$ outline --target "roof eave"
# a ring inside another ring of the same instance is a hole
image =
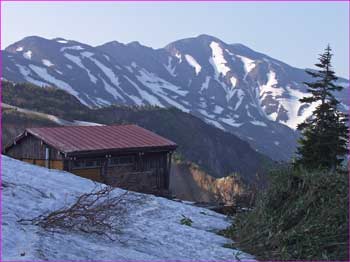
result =
[[[45,137],[43,137],[29,129],[26,129],[26,132],[30,133],[32,135],[37,138],[41,140],[46,144],[52,147],[53,148],[54,148],[58,151],[64,154],[68,154],[69,153],[68,151],[63,149],[56,145],[50,143],[45,140]]]
[[[131,148],[119,148],[103,149],[91,150],[73,151],[75,150],[70,151],[63,149],[56,145],[50,143],[45,140],[45,138],[34,132],[29,128],[26,128],[24,132],[17,136],[14,141],[4,148],[4,153],[22,139],[27,136],[27,132],[28,133],[41,140],[46,144],[56,149],[67,157],[72,156],[81,155],[85,155],[94,153],[99,154],[107,153],[130,152],[158,152],[171,151],[175,151],[178,146],[176,143],[171,144],[162,146],[139,147]],[[171,141],[169,140],[169,142],[173,142]]]
[[[15,137],[15,138],[12,142],[7,144],[2,151],[4,152],[1,152],[5,154],[9,149],[15,145],[16,145],[17,142],[21,140],[25,137],[26,137],[27,131],[27,130],[23,131],[22,133]]]
[[[84,155],[95,154],[99,154],[120,153],[125,153],[146,152],[164,152],[175,151],[177,147],[177,145],[171,145],[167,146],[149,147],[124,148],[119,149],[117,148],[93,150],[75,151],[67,152],[67,157],[73,156]]]

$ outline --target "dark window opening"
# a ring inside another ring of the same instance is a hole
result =
[[[72,168],[75,169],[94,168],[97,168],[101,166],[101,160],[75,160],[77,161],[73,161],[73,163]]]
[[[134,163],[134,157],[132,156],[121,156],[119,157],[115,157],[110,159],[110,163],[108,163],[112,166],[115,166],[130,165]]]

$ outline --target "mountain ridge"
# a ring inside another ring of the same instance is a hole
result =
[[[170,43],[163,48],[155,49],[133,42],[126,44],[113,41],[95,47],[74,41],[60,38],[43,40],[39,37],[29,37],[6,48],[4,52],[4,78],[18,82],[30,82],[42,86],[49,85],[63,89],[74,95],[84,104],[90,107],[104,107],[112,104],[129,105],[154,105],[162,107],[174,107],[196,116],[220,129],[233,133],[249,143],[257,150],[276,160],[289,160],[294,154],[299,133],[295,131],[296,125],[310,115],[315,106],[302,105],[298,100],[307,94],[303,82],[312,80],[303,70],[292,67],[278,60],[257,52],[240,44],[227,44],[217,38],[207,35],[201,35],[197,37],[183,39]],[[349,101],[345,91],[337,95],[345,111],[348,107]],[[342,85],[349,85],[346,79],[339,79]]]

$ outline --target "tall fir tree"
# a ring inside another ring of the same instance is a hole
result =
[[[315,82],[309,83],[304,83],[308,87],[307,91],[310,92],[312,96],[301,98],[300,102],[309,104],[314,103],[318,104],[311,117],[307,119],[296,128],[301,131],[302,137],[299,141],[299,146],[297,150],[298,157],[294,164],[310,170],[317,169],[323,169],[334,170],[338,169],[346,156],[348,152],[347,146],[348,138],[347,115],[341,112],[338,108],[339,102],[335,97],[333,91],[340,91],[344,88],[336,84],[337,77],[332,69],[331,60],[333,55],[329,44],[324,52],[319,58],[319,63],[315,64],[319,71],[305,71],[315,79]]]

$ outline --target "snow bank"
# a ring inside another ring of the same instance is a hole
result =
[[[120,241],[112,241],[100,236],[76,232],[50,233],[36,226],[19,224],[17,220],[32,218],[44,213],[69,205],[82,193],[91,192],[95,187],[95,183],[66,172],[51,170],[18,161],[2,155],[3,204],[2,233],[3,260],[85,260],[92,259],[96,260],[137,259],[178,259],[233,260],[236,254],[242,259],[252,259],[249,255],[222,246],[230,241],[212,232],[226,227],[231,223],[224,216],[208,210],[150,195],[142,195],[144,199],[143,203],[135,206],[131,203],[127,215],[127,222],[121,228],[122,233],[118,237]],[[192,227],[181,225],[180,221],[183,214],[193,220]],[[117,194],[123,193],[121,189],[116,189]],[[137,193],[130,193],[130,197]]]

